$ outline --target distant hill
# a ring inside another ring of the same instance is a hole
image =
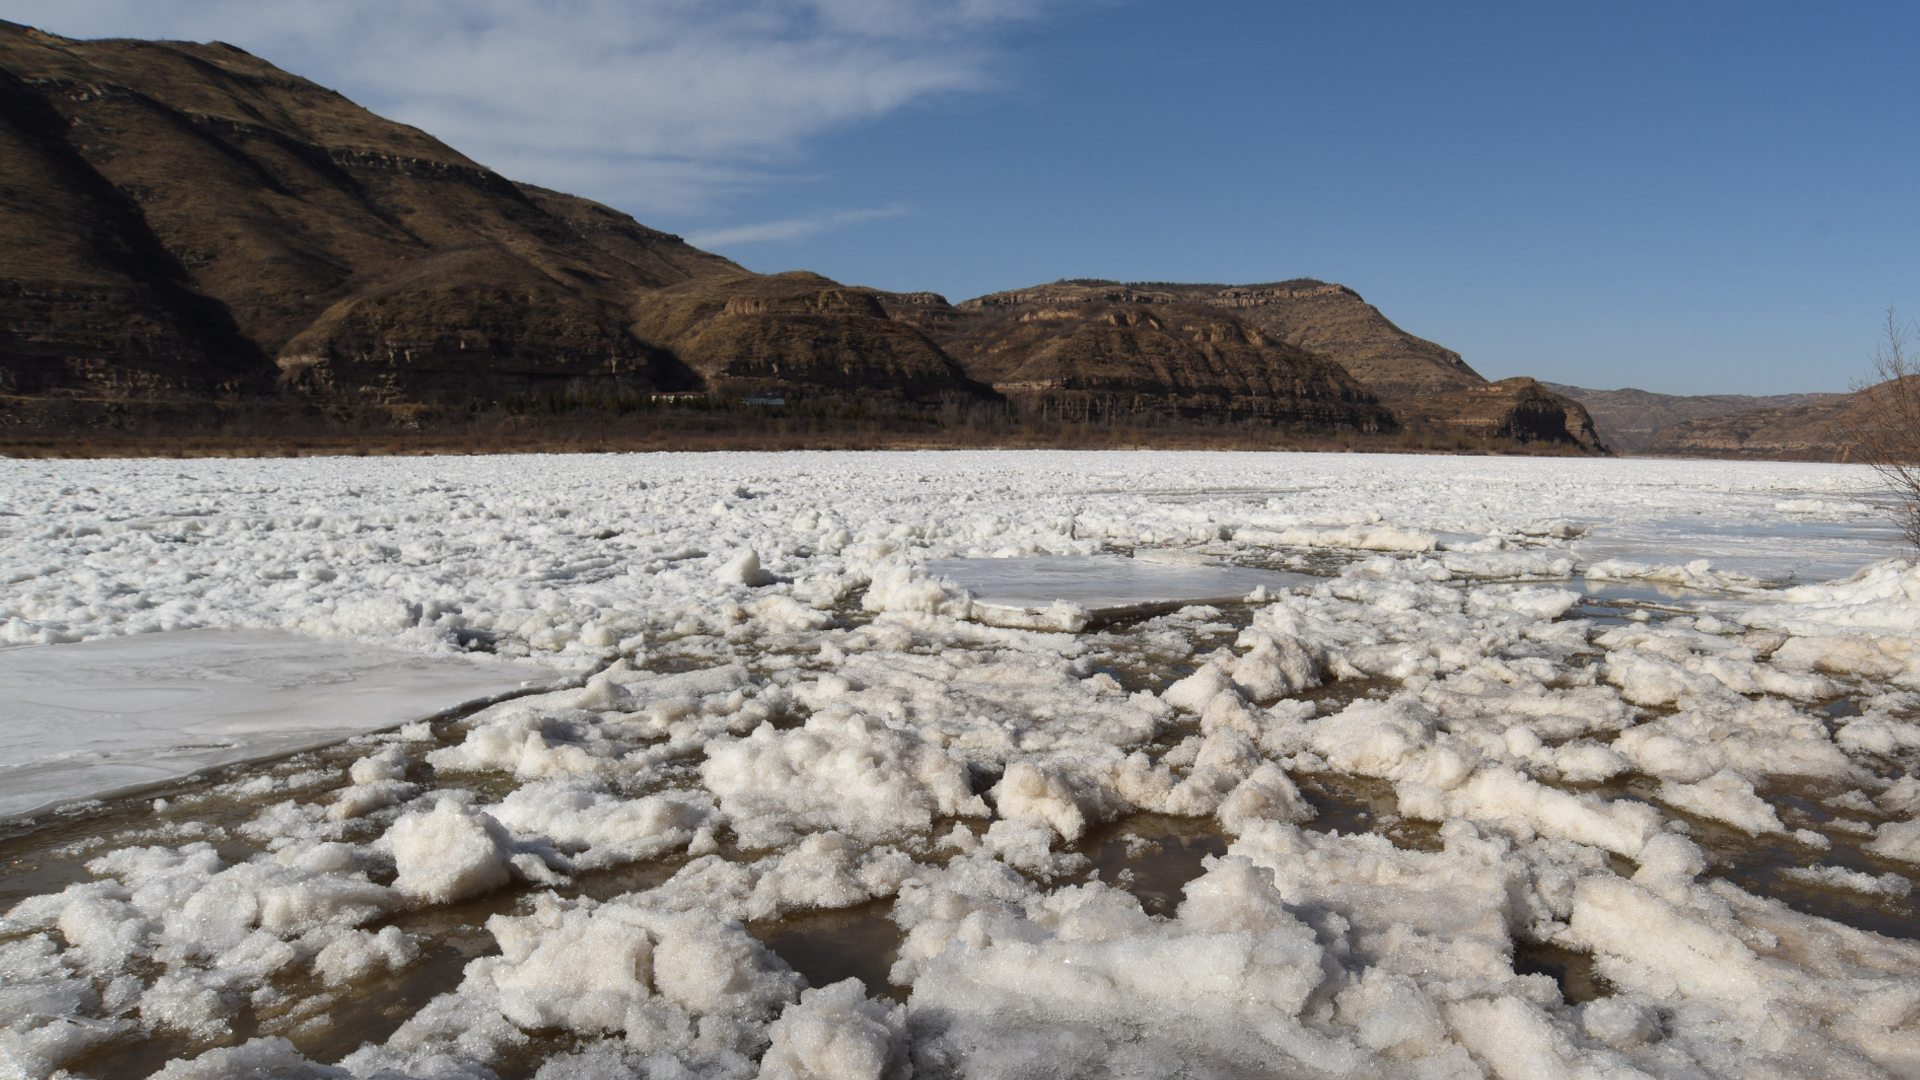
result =
[[[1649,450],[1662,430],[1685,421],[1708,419],[1756,410],[1794,409],[1845,395],[1813,393],[1768,396],[1724,395],[1681,396],[1653,393],[1636,389],[1595,390],[1553,383],[1541,384],[1558,395],[1579,401],[1587,409],[1602,440],[1620,453],[1638,453]]]
[[[1599,449],[1590,420],[1580,404],[1556,397],[1528,378],[1489,382],[1463,362],[1457,353],[1402,331],[1349,287],[1307,279],[1260,285],[1128,283],[1081,279],[992,294],[948,308],[924,302],[896,306],[896,315],[925,329],[975,377],[1010,395],[1057,394],[1070,385],[1081,386],[1096,366],[1108,372],[1114,386],[1140,385],[1148,368],[1158,372],[1170,362],[1139,343],[1172,337],[1212,349],[1223,372],[1240,364],[1226,356],[1234,349],[1264,350],[1260,378],[1277,387],[1305,375],[1308,356],[1335,363],[1391,412],[1392,426],[1417,425],[1528,442],[1545,442]],[[1291,392],[1322,400],[1333,384],[1311,390],[1313,375]],[[1133,383],[1120,378],[1119,359],[1131,366]],[[1178,381],[1155,375],[1170,393],[1179,393]]]
[[[1817,461],[1846,461],[1854,459],[1854,440],[1847,434],[1846,421],[1863,404],[1858,394],[1807,396],[1819,398],[1809,403],[1754,409],[1717,416],[1682,421],[1660,430],[1641,452],[1651,455]]]
[[[1077,288],[1043,290],[1036,300],[1008,300],[1025,294],[996,294],[951,307],[933,293],[883,297],[894,317],[925,329],[974,378],[989,384],[1027,413],[1071,421],[1107,422],[1154,415],[1354,429],[1373,433],[1396,429],[1394,416],[1338,362],[1272,337],[1226,311],[1205,305]]]

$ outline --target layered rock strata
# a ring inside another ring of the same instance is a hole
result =
[[[1024,414],[1043,419],[1104,423],[1154,416],[1382,431],[1396,427],[1392,415],[1340,365],[1271,337],[1226,313],[1199,305],[1088,298],[1066,303],[1000,303],[989,297],[951,309],[924,297],[888,301],[897,317],[928,327],[967,373],[1007,395]]]
[[[1857,394],[1828,396],[1813,403],[1748,410],[1715,417],[1682,421],[1660,430],[1643,449],[1644,454],[1665,456],[1743,458],[1775,460],[1854,461],[1856,441],[1848,429],[1849,420],[1863,421],[1861,397]]]
[[[1128,408],[1127,395],[1163,397],[1189,410],[1202,401],[1222,402],[1215,412],[1281,419],[1342,413],[1339,423],[1374,432],[1414,424],[1468,437],[1565,444],[1589,450],[1601,449],[1585,410],[1525,379],[1491,383],[1465,364],[1458,354],[1401,330],[1346,286],[1305,279],[1265,285],[1130,284],[1084,279],[982,296],[950,308],[923,294],[896,295],[887,302],[894,317],[923,328],[973,375],[1018,398],[1055,394],[1064,408]]]
[[[1643,452],[1667,427],[1690,420],[1708,419],[1761,409],[1789,409],[1818,403],[1841,395],[1816,393],[1762,396],[1727,394],[1703,395],[1668,395],[1627,388],[1609,391],[1595,390],[1552,383],[1540,384],[1550,392],[1580,402],[1592,417],[1596,432],[1607,445],[1621,453]]]
[[[686,294],[647,304],[655,291],[718,276],[735,291],[759,289],[744,268],[592,201],[510,181],[419,130],[381,118],[335,93],[225,44],[75,40],[0,23],[0,313],[0,392],[110,398],[292,393],[327,402],[485,403],[509,396],[728,389],[740,383],[784,393],[858,388],[920,396],[927,390],[978,393],[921,334],[887,321],[871,303],[818,306],[804,318],[782,308],[733,311],[700,334],[648,337]],[[762,291],[791,293],[792,282],[777,278]],[[698,371],[674,351],[684,344]]]

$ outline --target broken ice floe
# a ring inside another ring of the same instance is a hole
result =
[[[927,573],[946,578],[972,595],[972,617],[991,625],[1076,630],[1091,622],[1172,611],[1189,605],[1238,603],[1257,591],[1262,598],[1318,580],[1304,574],[1211,565],[1157,552],[1131,558],[1112,556],[1047,556],[1024,558],[960,558],[936,560],[927,564]]]
[[[29,815],[62,803],[101,796],[183,777],[210,767],[277,756],[392,727],[555,677],[540,669],[477,658],[429,658],[361,644],[316,640],[279,632],[194,630],[99,639],[90,642],[0,650],[0,818]]]

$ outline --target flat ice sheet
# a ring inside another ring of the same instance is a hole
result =
[[[0,650],[0,818],[29,815],[53,806],[180,778],[209,767],[277,756],[401,724],[552,679],[552,672],[488,659],[432,658],[352,643],[318,640],[282,632],[191,630],[107,638],[79,643]]]
[[[943,576],[971,592],[977,604],[1032,612],[1043,610],[1058,602],[1074,605],[1096,618],[1196,605],[1236,602],[1263,586],[1272,592],[1316,580],[1304,574],[1210,565],[1184,565],[1110,556],[1043,556],[1025,558],[957,558],[932,561],[926,566],[930,573]]]
[[[1781,498],[1775,492],[1754,496],[1723,496],[1718,504],[1691,514],[1642,520],[1622,519],[1600,522],[1571,548],[1586,566],[1609,560],[1673,563],[1705,558],[1717,570],[1746,574],[1770,584],[1803,583],[1843,577],[1864,564],[1900,551],[1900,535],[1889,514],[1873,502],[1857,498]]]

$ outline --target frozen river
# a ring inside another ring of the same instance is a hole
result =
[[[223,757],[147,776],[164,787],[16,819],[0,840],[0,1075],[394,1077],[1687,1077],[1920,1075],[1920,960],[1908,879],[1920,861],[1920,585],[1860,468],[1799,464],[1267,454],[978,452],[9,463],[0,519],[0,635],[19,657],[108,657],[115,643],[276,640],[349,677],[348,655],[410,658],[422,674],[378,705],[282,716],[280,757],[250,766]],[[9,754],[138,771],[143,752],[38,728]],[[570,687],[442,714],[449,702],[563,677]],[[175,686],[143,676],[184,730],[212,720]],[[16,813],[49,800],[5,791]]]

